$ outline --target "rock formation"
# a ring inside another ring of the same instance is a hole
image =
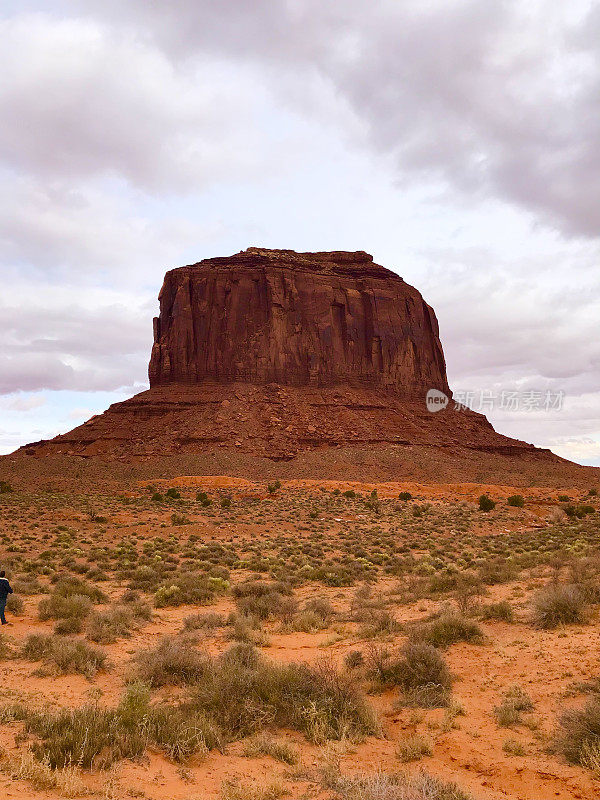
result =
[[[154,320],[154,343],[149,367],[150,389],[112,407],[67,434],[21,448],[21,453],[31,455],[63,454],[115,458],[147,457],[214,452],[218,447],[256,456],[288,460],[303,451],[328,447],[427,447],[481,451],[511,456],[543,452],[530,445],[497,434],[483,415],[454,409],[451,401],[445,410],[430,414],[425,405],[425,392],[434,387],[450,396],[436,316],[417,291],[396,274],[376,264],[366,252],[297,253],[293,251],[251,248],[232,257],[211,259],[167,272],[160,294],[160,316]]]
[[[372,257],[364,252],[296,253],[292,251],[251,248],[232,257],[211,259],[167,272],[160,294],[160,315],[154,322],[154,343],[149,369],[150,387],[176,383],[195,384],[208,381],[324,387],[338,385],[392,389],[403,397],[414,398],[433,387],[449,393],[436,316],[417,290],[405,283],[398,275],[374,263]]]

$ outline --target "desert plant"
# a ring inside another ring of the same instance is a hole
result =
[[[496,505],[495,501],[491,500],[486,494],[482,494],[479,498],[478,502],[480,510],[484,512],[488,512],[494,509]]]
[[[535,594],[531,602],[533,624],[540,629],[552,629],[562,624],[571,624],[584,623],[587,617],[585,600],[581,591],[576,585],[551,583]]]
[[[295,748],[285,741],[271,737],[262,733],[246,741],[243,751],[244,757],[252,757],[269,756],[288,765],[295,765],[298,761],[298,754]]]
[[[589,763],[592,752],[600,747],[600,697],[592,697],[583,708],[573,709],[568,710],[560,717],[557,729],[554,736],[554,748],[563,755],[572,763],[585,765],[586,755]]]
[[[508,506],[523,508],[524,506],[524,497],[521,495],[515,494],[517,495],[512,495],[507,498],[506,502]]]
[[[501,601],[481,606],[480,611],[481,620],[496,620],[508,622],[514,622],[514,616],[512,607],[508,601]]]
[[[521,722],[521,717],[522,713],[532,711],[534,707],[532,700],[517,684],[508,688],[503,695],[503,699],[500,705],[494,708],[494,713],[497,723],[501,727],[510,727]]]
[[[480,644],[484,641],[483,632],[476,622],[451,611],[443,613],[427,622],[417,625],[411,632],[410,637],[412,641],[418,641],[444,649],[455,642],[464,642]]]
[[[404,763],[420,760],[423,756],[429,756],[433,755],[433,747],[431,741],[417,734],[413,734],[399,740],[396,751],[396,756]]]
[[[160,687],[166,685],[187,685],[198,681],[205,673],[207,669],[207,658],[191,646],[188,639],[175,636],[163,636],[156,647],[141,651],[133,658],[135,678],[154,687]]]

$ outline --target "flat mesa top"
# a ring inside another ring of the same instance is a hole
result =
[[[323,274],[344,274],[356,277],[374,277],[383,279],[402,280],[398,274],[375,263],[372,256],[364,251],[335,251],[299,252],[289,249],[274,249],[251,247],[230,256],[205,259],[199,262],[171,270],[169,272],[184,270],[192,272],[209,270],[270,269],[284,269],[305,272],[317,272]]]

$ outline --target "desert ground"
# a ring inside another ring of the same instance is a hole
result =
[[[0,484],[0,561],[13,586],[0,642],[0,792],[13,800],[66,797],[251,800],[306,798],[441,800],[541,800],[597,797],[600,790],[600,546],[598,485],[530,487],[471,483],[318,481],[184,475],[101,488]]]

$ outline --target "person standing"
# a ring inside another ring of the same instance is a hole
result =
[[[0,574],[0,620],[2,625],[8,624],[5,615],[5,611],[8,595],[13,593],[13,591],[8,580],[5,576],[5,571],[1,569]]]

